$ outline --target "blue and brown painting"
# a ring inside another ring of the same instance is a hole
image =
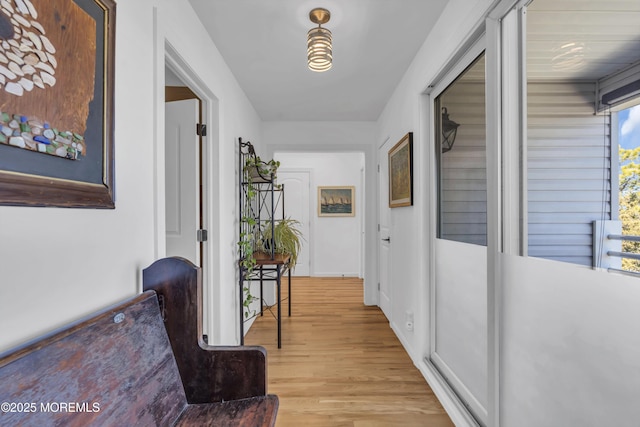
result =
[[[320,188],[320,214],[329,215],[333,214],[338,215],[350,215],[354,213],[353,196],[353,192],[352,188]]]

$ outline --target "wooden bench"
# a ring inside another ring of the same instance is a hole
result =
[[[265,395],[267,390],[266,352],[264,348],[259,346],[211,346],[204,342],[202,330],[202,288],[201,269],[184,258],[176,257],[169,257],[157,261],[143,271],[143,290],[152,290],[157,293],[162,313],[189,403],[199,403],[240,399],[250,396]]]
[[[0,356],[0,426],[41,426],[54,425],[77,426],[101,425],[108,426],[274,426],[279,399],[273,395],[266,395],[265,350],[258,348],[223,348],[220,353],[213,347],[202,349],[206,366],[193,372],[204,372],[204,377],[184,379],[180,375],[155,291],[144,293],[6,354]],[[249,361],[249,375],[243,371],[242,360]],[[191,389],[191,395],[185,393],[185,389]],[[258,372],[255,378],[246,378]]]

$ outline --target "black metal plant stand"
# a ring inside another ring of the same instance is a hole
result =
[[[258,315],[262,316],[267,310],[277,319],[278,348],[281,348],[281,303],[282,299],[281,286],[282,277],[287,273],[288,279],[288,315],[291,316],[291,272],[288,266],[290,256],[276,253],[273,244],[268,245],[267,251],[258,251],[256,244],[264,229],[269,227],[272,232],[270,241],[273,242],[273,232],[276,221],[284,219],[284,186],[275,184],[275,176],[261,173],[260,169],[268,170],[267,164],[258,160],[253,145],[249,142],[244,142],[239,137],[239,234],[240,238],[251,239],[253,244],[250,249],[241,245],[239,249],[240,343],[244,346],[244,323]],[[253,281],[260,281],[260,311],[249,316],[245,313],[244,300],[244,287],[250,287]],[[265,281],[274,281],[276,286],[276,303],[277,314],[273,315],[273,305],[266,304],[263,295],[263,285]],[[255,266],[249,270],[243,261],[252,256],[255,260]],[[245,167],[248,163],[259,167]]]

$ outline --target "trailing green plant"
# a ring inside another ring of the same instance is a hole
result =
[[[297,262],[298,255],[302,245],[303,236],[301,231],[299,230],[300,222],[290,218],[283,218],[285,219],[273,221],[273,229],[271,221],[266,222],[261,232],[260,249],[265,252],[270,252],[273,246],[274,253],[290,255],[288,268],[293,269]]]
[[[240,261],[240,274],[246,278],[250,277],[256,265],[256,261],[253,255],[254,241],[254,236],[252,232],[248,231],[240,232],[240,239],[238,243],[240,254],[242,254]],[[251,294],[250,284],[243,287],[243,307],[245,307],[244,315],[246,319],[251,313],[249,307],[253,301],[257,300],[257,298]],[[252,219],[245,217],[241,220],[246,223],[250,223]]]
[[[275,183],[277,176],[277,171],[280,165],[280,162],[272,159],[268,161],[264,161],[258,156],[248,156],[245,162],[244,169],[246,180],[250,188],[254,178],[260,178],[265,181],[271,181]]]
[[[254,183],[254,179],[261,181],[270,181],[275,183],[280,162],[273,160],[266,162],[260,159],[251,148],[250,153],[246,158],[242,173],[242,181],[246,184],[243,211],[246,213],[251,212],[257,193]],[[260,234],[260,228],[256,219],[249,215],[245,214],[241,219],[241,231],[239,236],[238,247],[240,255],[240,265],[241,269],[240,273],[246,280],[250,278],[256,265],[256,261],[254,255],[254,251],[258,250]],[[251,294],[250,283],[249,279],[249,285],[243,287],[243,306],[245,309],[244,317],[247,318],[252,314],[249,308],[252,302],[259,299]]]

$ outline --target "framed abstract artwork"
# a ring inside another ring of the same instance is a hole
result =
[[[0,4],[0,205],[114,208],[113,113],[115,27],[115,2],[111,0],[3,0]]]
[[[413,168],[412,151],[413,145],[411,132],[409,132],[395,145],[391,149],[388,154],[389,170],[389,207],[392,208],[413,205]]]
[[[323,217],[344,217],[355,216],[355,186],[324,186],[322,187],[318,187],[318,216]]]

